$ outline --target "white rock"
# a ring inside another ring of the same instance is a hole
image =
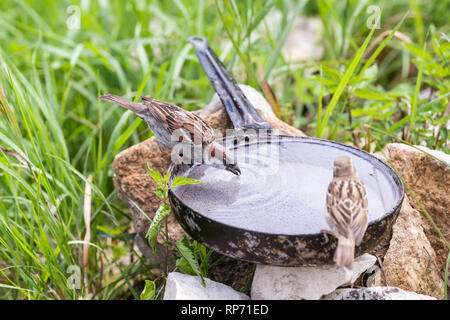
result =
[[[166,287],[163,299],[166,300],[248,300],[249,296],[236,291],[228,286],[211,280],[207,278],[205,278],[206,287],[203,287],[200,277],[192,276],[176,272],[173,272],[168,275]]]
[[[323,295],[331,293],[339,287],[345,285],[350,285],[365,271],[375,264],[376,257],[367,253],[355,259],[353,270],[348,270],[344,268],[338,268],[332,265],[312,267],[282,267],[263,265],[258,265],[255,272],[251,292],[251,298],[255,300],[264,300],[268,299],[283,300],[316,299],[320,299]]]
[[[357,288],[359,289],[352,288],[338,289],[332,293],[324,297],[323,296],[323,300],[436,300],[436,298],[430,296],[414,293],[416,292],[406,291],[396,287],[370,287],[368,288]]]

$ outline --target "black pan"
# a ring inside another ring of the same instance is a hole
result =
[[[188,39],[194,45],[199,60],[229,114],[237,133],[219,140],[234,153],[242,172],[242,176],[236,176],[229,172],[204,165],[185,166],[171,165],[171,179],[182,175],[202,180],[203,184],[179,186],[169,191],[169,198],[177,220],[189,235],[215,251],[230,257],[256,263],[284,266],[317,265],[332,264],[337,241],[331,236],[327,242],[321,230],[328,229],[325,220],[325,196],[328,185],[332,178],[333,161],[337,156],[346,155],[351,157],[361,179],[365,184],[369,201],[369,225],[362,242],[355,250],[356,257],[374,248],[384,237],[388,236],[399,211],[404,195],[404,186],[392,168],[373,155],[348,145],[317,138],[277,135],[267,122],[263,120],[209,46],[205,38],[196,36]]]

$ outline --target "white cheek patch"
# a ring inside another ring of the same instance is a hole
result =
[[[204,163],[210,165],[214,165],[223,164],[223,160],[217,155],[223,153],[220,151],[216,149],[218,149],[217,145],[211,144],[208,145],[204,147],[203,148],[203,155]]]

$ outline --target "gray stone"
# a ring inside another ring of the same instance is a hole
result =
[[[341,286],[352,284],[359,276],[376,262],[376,257],[367,253],[356,258],[354,262],[354,266],[352,270],[348,270],[344,268],[338,268],[332,265],[311,267],[281,267],[265,265],[258,265],[256,269],[252,285],[251,294],[252,299],[260,299],[264,300],[268,299],[285,300],[314,299],[319,299],[324,295],[332,292]]]
[[[323,297],[322,300],[436,300],[436,298],[430,296],[414,293],[415,292],[406,291],[396,287],[370,287],[368,288],[350,288],[338,289],[332,293]]]
[[[204,279],[207,286],[203,287],[201,280],[198,276],[191,276],[176,272],[173,272],[168,275],[166,287],[163,300],[249,300],[248,296],[235,290],[228,286],[211,280],[207,278]]]

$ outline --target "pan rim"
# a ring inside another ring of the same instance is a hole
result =
[[[353,151],[352,154],[361,153],[366,156],[366,158],[374,160],[379,165],[376,167],[383,167],[387,169],[388,175],[393,181],[397,188],[394,188],[395,200],[390,210],[380,217],[369,222],[368,227],[379,223],[397,212],[403,201],[405,194],[404,185],[402,180],[391,166],[376,156],[368,152],[347,144],[325,139],[305,136],[296,136],[280,134],[276,136],[285,139],[289,139],[293,142],[302,141],[310,141],[310,143],[320,143],[320,142],[334,146],[339,146],[347,151],[349,149]],[[282,233],[273,233],[253,230],[239,227],[221,222],[205,215],[193,209],[187,205],[178,197],[176,193],[169,189],[169,194],[173,197],[186,208],[195,213],[203,218],[211,221],[218,225],[237,230],[244,233],[259,234],[265,236],[299,237],[310,238],[315,238],[321,235],[321,233],[288,234]],[[172,172],[174,166],[173,162],[168,169]],[[222,138],[218,138],[217,141],[228,139],[230,137],[224,137]],[[169,182],[173,179],[172,173]],[[248,144],[250,145],[258,142],[258,141]],[[236,145],[233,148],[240,146]]]

